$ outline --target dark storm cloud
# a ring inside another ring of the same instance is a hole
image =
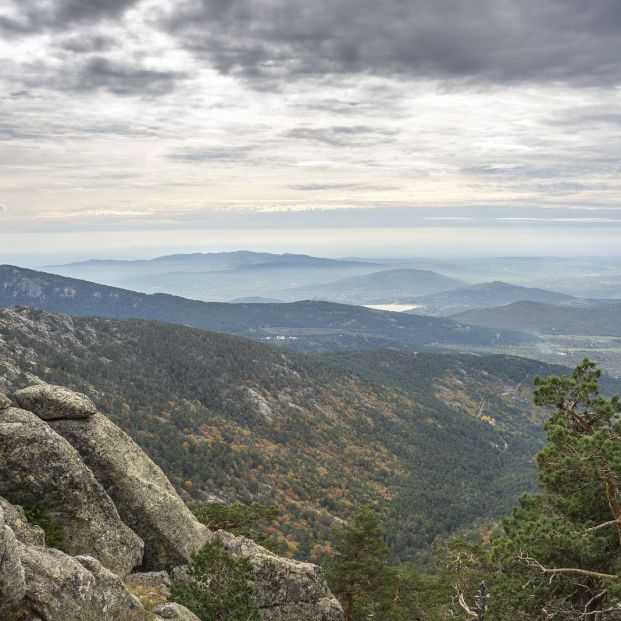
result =
[[[222,162],[240,162],[248,159],[255,147],[251,146],[219,146],[217,147],[195,147],[182,149],[169,155],[169,159],[189,163]]]
[[[133,62],[124,63],[111,60],[101,56],[92,56],[79,64],[75,72],[68,72],[51,77],[46,86],[60,90],[85,92],[89,91],[104,90],[120,95],[161,95],[173,91],[177,82],[185,77],[183,73],[171,71],[148,69],[140,66]]]
[[[394,0],[250,0],[187,0],[168,15],[164,25],[178,37],[180,44],[205,57],[222,73],[242,76],[257,83],[339,73],[403,74],[408,76],[497,82],[536,81],[561,81],[576,84],[616,85],[621,77],[621,65],[618,61],[621,30],[621,2],[617,0]]]
[[[18,0],[19,13],[16,18],[0,17],[0,29],[9,34],[23,34],[35,32],[46,29],[64,29],[79,23],[93,23],[108,18],[119,18],[127,9],[136,4],[140,0]]]
[[[302,127],[294,128],[286,132],[285,137],[314,141],[335,146],[349,146],[362,143],[366,144],[373,142],[387,141],[389,136],[392,136],[397,132],[393,131],[383,130],[368,126],[362,125],[354,126],[338,126],[318,128],[306,127]]]

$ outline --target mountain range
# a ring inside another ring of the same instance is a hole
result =
[[[536,341],[535,337],[520,333],[483,327],[471,327],[448,319],[416,316],[319,301],[308,301],[286,304],[243,304],[209,303],[163,294],[146,294],[12,266],[0,266],[0,307],[27,305],[54,312],[61,312],[69,315],[151,319],[240,335],[255,339],[269,341],[302,351],[313,351],[343,349],[366,349],[383,347],[414,350],[444,346],[507,345]]]

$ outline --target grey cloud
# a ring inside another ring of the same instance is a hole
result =
[[[247,160],[254,149],[252,146],[218,146],[216,147],[190,147],[179,150],[169,155],[169,159],[190,163],[219,162],[238,162]]]
[[[48,29],[65,29],[69,26],[80,23],[93,23],[108,18],[118,18],[129,8],[139,2],[138,0],[19,0],[17,4],[19,8],[18,18],[0,17],[0,29],[7,34],[26,34]]]
[[[408,76],[497,82],[548,81],[606,85],[618,84],[621,77],[621,65],[618,61],[621,24],[621,3],[617,0],[545,0],[384,0],[314,0],[185,0],[166,18],[165,26],[179,38],[180,44],[205,57],[222,73],[242,76],[257,84],[317,75],[346,73],[403,74]]]
[[[118,45],[118,41],[112,37],[104,34],[89,34],[83,33],[81,34],[72,36],[60,42],[60,46],[66,50],[77,53],[90,53],[107,51]]]
[[[530,189],[548,194],[567,195],[591,191],[601,191],[611,189],[610,185],[602,183],[585,183],[566,181],[559,181],[561,182],[549,183],[542,183],[530,184]]]
[[[386,141],[397,132],[362,125],[354,126],[337,126],[317,128],[309,127],[302,127],[294,128],[286,132],[286,137],[291,138],[307,140],[319,142],[336,146],[348,146],[362,143],[367,144],[374,142]]]
[[[46,87],[72,91],[93,91],[101,89],[109,91],[119,95],[160,95],[173,91],[178,81],[186,78],[185,74],[178,72],[162,70],[147,69],[134,62],[129,61],[124,63],[111,60],[102,56],[92,56],[79,64],[75,72],[65,71],[62,75],[54,74],[47,80]]]

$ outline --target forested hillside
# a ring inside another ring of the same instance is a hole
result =
[[[86,392],[106,414],[131,434],[164,469],[188,500],[201,501],[215,497],[228,500],[277,502],[283,509],[279,540],[282,550],[293,556],[316,559],[329,549],[330,529],[363,502],[376,503],[386,525],[394,558],[422,561],[434,538],[508,511],[521,491],[534,488],[533,453],[541,447],[540,414],[531,404],[530,386],[533,375],[549,373],[553,367],[527,359],[382,352],[300,355],[245,339],[174,325],[136,320],[76,319],[26,308],[0,310],[0,389],[9,391],[33,382],[33,376]]]

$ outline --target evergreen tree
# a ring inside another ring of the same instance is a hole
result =
[[[383,538],[383,532],[377,516],[369,506],[361,506],[349,524],[338,531],[338,540],[336,544],[336,557],[325,564],[326,573],[331,590],[343,600],[346,621],[367,619],[378,609],[382,591],[387,588],[391,578],[391,573],[386,563],[389,555],[389,550]]]
[[[214,538],[193,554],[188,567],[188,579],[176,579],[171,585],[169,599],[186,607],[197,615],[201,621],[259,621],[259,612],[252,600],[252,588],[249,582],[251,568],[248,560],[244,558],[235,558],[228,553],[218,539]]]
[[[474,577],[484,577],[491,586],[485,621],[569,620],[600,621],[621,619],[621,437],[620,402],[618,397],[604,398],[598,393],[600,372],[590,360],[584,360],[569,377],[536,378],[535,403],[554,410],[546,426],[548,443],[537,457],[541,494],[524,495],[511,516],[502,521],[504,534],[492,541],[491,550],[487,555],[479,549],[478,559],[468,570],[461,572],[461,583],[455,586],[462,599],[462,618],[476,618],[466,612],[474,598]]]
[[[278,505],[266,505],[255,502],[249,505],[239,502],[228,504],[217,502],[209,502],[194,511],[198,520],[214,531],[220,529],[228,531],[236,535],[246,537],[273,552],[278,552],[278,544],[274,537],[266,534],[257,529],[256,523],[264,521],[273,522],[281,514]]]

